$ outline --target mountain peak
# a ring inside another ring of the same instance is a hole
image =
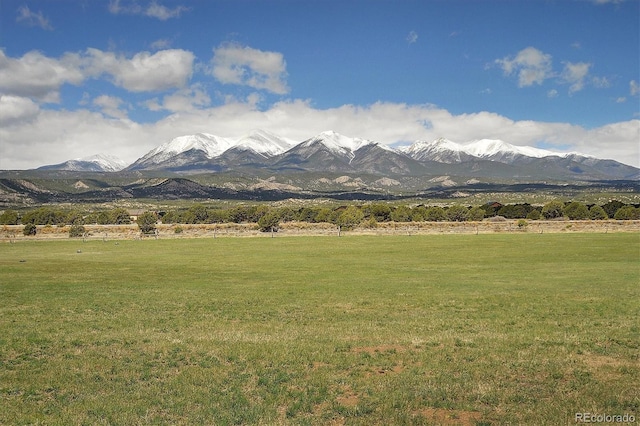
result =
[[[102,169],[105,171],[118,171],[122,170],[127,167],[127,163],[115,156],[101,153],[78,159],[76,160],[82,162],[95,163]]]
[[[332,130],[321,132],[321,133],[309,141],[320,142],[332,150],[343,152],[345,150],[352,153],[364,146],[375,143],[369,140],[358,138],[347,137]]]
[[[564,156],[561,154],[546,150],[525,146],[516,146],[497,139],[481,139],[462,146],[463,150],[469,154],[481,158],[489,158],[504,155],[523,155],[529,157],[540,158],[550,156]]]
[[[234,147],[247,150],[252,150],[258,153],[269,157],[281,154],[293,146],[295,142],[277,135],[268,131],[261,129],[255,129],[248,134],[242,137],[235,143]]]
[[[191,135],[179,136],[157,147],[135,162],[134,165],[140,165],[149,163],[153,164],[157,164],[170,159],[178,155],[191,150],[202,151],[207,158],[213,158],[220,155],[232,145],[232,141],[207,133],[198,133]]]

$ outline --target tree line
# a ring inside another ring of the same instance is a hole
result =
[[[346,230],[362,224],[373,226],[380,222],[407,222],[476,221],[498,216],[507,219],[551,220],[565,218],[572,220],[640,220],[640,207],[614,200],[602,205],[589,205],[579,202],[564,202],[556,200],[539,207],[526,203],[503,205],[497,202],[476,206],[455,205],[446,207],[421,205],[415,206],[377,203],[343,206],[332,208],[319,206],[291,207],[276,207],[265,205],[244,205],[227,208],[212,208],[199,203],[189,207],[162,212],[147,211],[138,216],[136,221],[142,232],[149,233],[153,232],[158,221],[169,224],[257,223],[262,231],[275,230],[279,224],[285,222],[332,223]],[[70,233],[80,236],[84,233],[84,224],[131,224],[133,220],[130,213],[123,207],[94,212],[86,212],[76,209],[62,209],[46,206],[23,212],[5,210],[0,216],[0,225],[25,225],[24,234],[29,235],[36,233],[36,225],[71,225]]]

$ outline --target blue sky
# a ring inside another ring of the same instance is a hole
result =
[[[393,145],[445,137],[460,143],[483,138],[501,139],[513,144],[576,151],[640,166],[640,1],[634,0],[427,1],[337,0],[197,0],[60,0],[54,1],[0,0],[0,169],[24,169],[104,152],[131,162],[159,144],[180,135],[202,132],[235,138],[259,127],[301,141],[329,128],[349,136],[362,137]]]

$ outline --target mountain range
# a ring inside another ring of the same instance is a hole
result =
[[[358,173],[386,176],[432,176],[449,175],[492,178],[512,178],[518,180],[640,180],[640,169],[612,160],[601,159],[577,153],[559,153],[532,147],[516,146],[500,140],[484,139],[465,144],[460,144],[443,138],[432,141],[416,141],[411,146],[395,149],[371,140],[348,137],[332,131],[326,131],[299,143],[263,130],[256,130],[238,139],[225,138],[205,133],[178,137],[155,148],[128,166],[116,158],[100,155],[42,167],[38,170],[100,171],[104,172],[161,171],[185,174],[237,171],[249,174],[261,172],[277,173],[324,172],[353,174]]]
[[[115,172],[123,170],[127,167],[127,163],[117,157],[105,154],[97,154],[87,157],[69,160],[59,164],[49,165],[38,168],[38,170],[51,170],[74,171],[101,172]]]

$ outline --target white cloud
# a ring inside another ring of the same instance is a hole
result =
[[[609,79],[606,77],[599,77],[595,76],[591,78],[591,80],[592,84],[597,88],[607,88],[611,87],[611,83]]]
[[[110,0],[108,7],[109,12],[113,14],[120,14],[137,15],[155,18],[164,21],[173,18],[177,18],[184,12],[189,10],[189,8],[181,5],[179,5],[172,9],[166,7],[155,1],[151,1],[145,8],[135,1]]]
[[[36,51],[31,51],[16,59],[8,57],[0,49],[0,91],[9,94],[37,99],[46,102],[58,102],[60,85],[67,84],[79,85],[85,78],[81,68],[81,57],[77,54],[68,53],[57,59],[47,57]]]
[[[184,87],[192,75],[195,56],[192,52],[178,49],[162,50],[155,53],[145,52],[138,53],[130,59],[112,53],[91,48],[87,50],[90,60],[89,73],[96,76],[105,73],[112,76],[114,84],[133,92],[157,91],[175,88]]]
[[[630,94],[631,96],[635,96],[640,94],[640,84],[634,80],[631,80],[629,85],[630,87]]]
[[[195,56],[192,52],[176,49],[159,51],[155,53],[141,52],[128,59],[113,53],[90,48],[82,54],[68,53],[59,58],[50,58],[37,51],[31,51],[18,58],[9,58],[0,49],[0,92],[34,99],[43,102],[60,102],[59,89],[64,84],[79,85],[89,78],[97,78],[105,74],[110,75],[114,84],[133,92],[157,91],[184,87],[192,75]]]
[[[374,140],[387,144],[408,143],[418,139],[429,140],[444,137],[462,143],[481,138],[497,138],[516,145],[535,145],[540,142],[600,157],[609,158],[639,166],[638,141],[640,137],[640,120],[633,120],[591,129],[569,124],[529,121],[515,121],[495,113],[483,112],[456,115],[432,105],[415,105],[381,102],[365,106],[346,105],[328,109],[316,109],[306,100],[291,100],[279,102],[264,110],[258,109],[256,96],[237,101],[207,109],[183,108],[154,123],[138,124],[126,118],[113,118],[85,110],[73,111],[40,110],[29,122],[16,123],[11,128],[0,126],[0,140],[12,142],[0,145],[0,169],[31,168],[106,151],[131,162],[162,143],[180,135],[206,132],[225,137],[238,137],[255,128],[262,128],[295,140],[302,141],[323,131],[331,129],[349,136],[356,136]],[[191,88],[193,96],[198,90]]]
[[[49,19],[44,16],[41,11],[36,13],[31,11],[28,6],[23,6],[18,9],[18,15],[16,19],[17,22],[21,22],[33,27],[39,27],[45,30],[53,30],[53,28],[49,21]]]
[[[626,101],[626,97],[619,97],[616,99],[616,103],[625,103]]]
[[[23,123],[30,120],[36,116],[39,110],[39,106],[28,98],[9,95],[0,95],[0,125],[9,126],[15,124]]]
[[[149,17],[154,17],[161,20],[167,20],[171,18],[179,17],[182,12],[190,10],[189,8],[182,6],[178,6],[172,9],[170,9],[157,3],[158,2],[153,1],[145,11],[145,15]]]
[[[101,95],[94,99],[92,103],[96,106],[100,107],[103,113],[108,116],[115,118],[123,119],[127,117],[127,112],[121,109],[121,105],[124,103],[123,100],[115,96]]]
[[[153,111],[159,111],[164,110],[174,112],[180,112],[193,111],[210,105],[211,99],[202,86],[198,84],[194,84],[189,88],[184,88],[163,97],[161,102],[156,98],[146,102],[146,107]]]
[[[416,31],[412,30],[412,32],[411,30],[406,38],[406,41],[410,44],[416,43],[418,39],[418,35]]]
[[[234,44],[224,44],[214,50],[211,73],[217,80],[224,84],[231,84],[244,85],[257,89],[266,90],[278,94],[285,94],[289,92],[286,82],[286,65],[283,55],[277,52],[263,51]]]
[[[505,75],[510,75],[515,72],[518,76],[518,87],[526,87],[535,84],[541,85],[544,80],[553,76],[552,69],[552,57],[533,47],[527,47],[516,54],[514,58],[508,57],[502,58],[495,61],[502,69]]]
[[[585,80],[589,72],[591,64],[582,62],[576,63],[564,62],[564,69],[561,75],[562,80],[570,85],[569,92],[571,94],[579,91],[584,88]]]
[[[558,91],[556,89],[552,89],[547,92],[547,97],[550,98],[556,98],[558,95]]]

